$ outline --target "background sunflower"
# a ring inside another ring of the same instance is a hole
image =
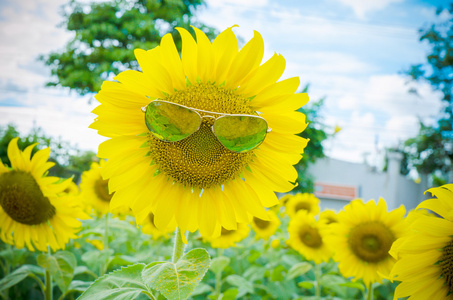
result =
[[[295,216],[301,210],[305,210],[309,214],[313,216],[319,214],[319,199],[310,193],[297,193],[289,198],[286,203],[286,214],[291,218]]]
[[[406,297],[422,299],[450,299],[453,292],[453,198],[453,184],[449,184],[429,190],[436,198],[423,201],[418,207],[431,210],[441,217],[419,213],[413,213],[409,229],[406,235],[395,242],[391,251],[392,255],[398,259],[391,272],[391,277],[401,282],[395,290],[395,298]]]
[[[329,261],[332,255],[332,252],[329,245],[324,240],[327,233],[327,229],[325,223],[322,223],[316,220],[313,215],[304,210],[300,210],[290,221],[288,227],[289,239],[287,240],[287,244],[304,256],[307,260],[311,260],[318,264]]]
[[[248,237],[250,231],[250,227],[246,224],[238,223],[236,230],[229,230],[222,228],[220,236],[212,238],[213,237],[205,237],[205,240],[209,242],[212,248],[224,248],[224,249],[232,247],[236,247],[236,243],[239,242]]]
[[[64,249],[69,240],[77,238],[76,232],[80,229],[81,223],[78,219],[87,219],[88,217],[82,210],[77,198],[63,193],[70,185],[72,179],[62,180],[56,177],[45,176],[48,169],[55,164],[47,161],[50,153],[49,148],[37,151],[31,159],[31,153],[36,144],[29,146],[23,151],[19,150],[17,143],[19,138],[13,138],[7,147],[8,157],[11,163],[11,168],[7,168],[0,161],[0,238],[5,242],[11,244],[20,249],[25,246],[32,252],[35,248],[46,252],[49,245],[53,251]]]
[[[256,217],[254,217],[251,223],[251,226],[255,233],[255,235],[256,239],[263,238],[261,239],[267,240],[276,232],[282,222],[280,220],[274,211],[268,209],[267,213],[269,217],[269,220],[263,220]]]
[[[353,280],[362,279],[367,286],[374,282],[382,282],[383,276],[388,276],[395,261],[388,253],[393,243],[398,237],[402,236],[405,230],[404,226],[403,217],[406,209],[402,206],[388,213],[385,201],[381,198],[377,204],[373,201],[368,201],[365,205],[360,199],[354,200],[349,204],[338,214],[339,222],[330,225],[331,233],[325,240],[335,249],[334,260],[338,262],[340,272],[346,277],[353,277]]]

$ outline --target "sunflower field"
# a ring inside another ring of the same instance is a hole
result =
[[[405,299],[451,299],[453,288],[453,184],[427,190],[434,198],[423,202],[413,211],[407,212],[404,206],[388,211],[385,200],[354,199],[339,212],[328,210],[320,211],[319,199],[312,194],[291,192],[299,175],[294,166],[301,158],[309,140],[298,135],[308,126],[305,115],[298,110],[308,102],[308,94],[296,92],[300,84],[299,78],[280,79],[287,63],[281,54],[276,54],[262,64],[264,41],[258,32],[240,49],[232,26],[223,31],[211,42],[203,31],[194,27],[195,39],[186,29],[177,28],[183,44],[180,55],[171,34],[165,35],[158,46],[149,50],[136,49],[134,53],[141,71],[127,70],[104,82],[95,97],[100,104],[93,111],[97,116],[90,127],[108,139],[99,145],[98,158],[82,175],[80,182],[49,175],[51,147],[34,152],[35,144],[20,150],[18,137],[13,138],[6,149],[10,165],[0,163],[0,295],[2,299],[179,299]]]

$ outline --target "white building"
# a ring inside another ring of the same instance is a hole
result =
[[[386,202],[389,210],[399,207],[401,204],[405,206],[407,211],[413,209],[422,201],[430,197],[429,193],[423,195],[427,187],[426,175],[419,184],[399,173],[400,168],[401,154],[393,152],[388,152],[388,167],[386,172],[378,171],[366,164],[352,163],[329,158],[318,159],[314,164],[309,167],[309,173],[315,178],[315,194],[321,201],[321,209],[333,209],[337,211],[341,210],[351,199],[360,198],[366,202],[371,199],[378,200],[381,196]]]

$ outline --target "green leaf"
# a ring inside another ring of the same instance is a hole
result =
[[[77,266],[74,270],[74,277],[78,275],[85,274],[92,276],[93,278],[97,278],[98,276],[92,271],[85,266]]]
[[[312,265],[308,262],[301,262],[294,265],[292,266],[288,272],[286,279],[289,280],[291,280],[306,273],[310,270],[312,269]]]
[[[226,276],[226,281],[231,285],[237,287],[239,291],[237,297],[240,298],[246,294],[248,293],[253,294],[254,292],[253,284],[245,279],[244,277],[234,274],[227,277]]]
[[[286,274],[283,274],[287,271],[286,268],[282,265],[277,265],[272,271],[270,279],[273,281],[280,281],[284,280],[285,276],[284,275]]]
[[[31,265],[24,265],[19,268],[15,270],[0,280],[0,291],[7,289],[17,284],[32,274],[43,275],[44,273],[43,269],[37,266]]]
[[[362,283],[356,282],[345,282],[347,283],[338,284],[341,286],[345,286],[345,287],[358,289],[363,292],[365,292],[365,287]]]
[[[236,299],[239,292],[238,289],[234,288],[233,288],[226,290],[222,295],[220,299],[223,300],[232,300]]]
[[[135,264],[135,265],[124,267],[118,270],[98,278],[77,300],[89,300],[93,299],[100,300],[127,300],[134,299],[140,295],[143,292],[151,293],[150,289],[145,284],[142,277],[142,272],[145,267],[145,264]]]
[[[76,259],[73,253],[66,251],[60,251],[52,255],[44,254],[40,254],[37,258],[38,265],[49,271],[55,281],[62,292],[65,293],[74,276],[74,270],[77,264]]]
[[[192,297],[198,295],[204,294],[209,292],[213,292],[214,290],[211,286],[202,282],[200,283],[199,283],[191,294]]]
[[[255,260],[256,260],[261,256],[261,252],[253,249],[250,252],[250,253],[247,257],[248,262],[251,264],[255,262]]]
[[[242,275],[242,276],[248,280],[248,281],[253,282],[260,280],[262,280],[265,276],[265,272],[266,268],[262,266],[253,265],[246,269]]]
[[[201,281],[208,269],[210,264],[210,258],[208,252],[204,249],[193,249],[178,260],[176,264],[169,262],[152,263],[146,266],[142,273],[144,281],[149,287],[158,291],[170,300],[177,299],[179,300],[188,298],[199,282]]]
[[[230,257],[220,256],[213,259],[212,259],[211,263],[210,270],[216,274],[222,272],[226,266],[228,266],[230,262]]]
[[[308,281],[306,281],[298,283],[298,286],[304,289],[310,289],[314,287],[314,284],[313,283]]]

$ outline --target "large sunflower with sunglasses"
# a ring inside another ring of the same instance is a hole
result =
[[[88,219],[87,215],[83,212],[80,204],[73,195],[65,195],[65,191],[70,185],[72,179],[61,180],[57,177],[47,176],[47,171],[55,164],[47,161],[50,153],[50,148],[39,150],[31,157],[32,150],[38,144],[33,144],[22,151],[17,147],[18,138],[14,138],[10,142],[7,149],[7,154],[11,164],[11,168],[7,168],[0,160],[0,238],[5,242],[11,244],[20,249],[25,246],[32,252],[35,248],[41,251],[47,251],[48,245],[54,251],[65,248],[66,243],[71,239],[77,238],[76,233],[80,228],[81,224],[80,219]]]
[[[293,165],[299,161],[308,140],[295,135],[306,128],[305,115],[296,111],[308,101],[307,94],[295,93],[300,83],[297,77],[277,82],[285,69],[285,59],[278,53],[262,64],[264,45],[261,35],[256,31],[254,37],[239,50],[237,39],[231,27],[221,33],[212,43],[201,30],[194,28],[196,41],[187,30],[178,28],[182,41],[182,51],[180,57],[170,33],[164,36],[159,46],[147,51],[136,48],[134,52],[142,71],[131,70],[120,73],[115,78],[117,82],[105,81],[96,97],[101,104],[93,112],[98,115],[91,127],[110,139],[100,144],[98,156],[108,159],[102,171],[103,179],[109,179],[110,192],[115,192],[111,200],[111,209],[125,205],[130,206],[138,222],[142,223],[152,211],[155,217],[154,221],[157,228],[164,229],[174,220],[182,230],[194,231],[198,229],[203,236],[219,236],[222,227],[226,230],[235,230],[238,223],[250,223],[253,216],[268,221],[265,208],[279,203],[274,192],[286,192],[292,189],[298,175]]]

